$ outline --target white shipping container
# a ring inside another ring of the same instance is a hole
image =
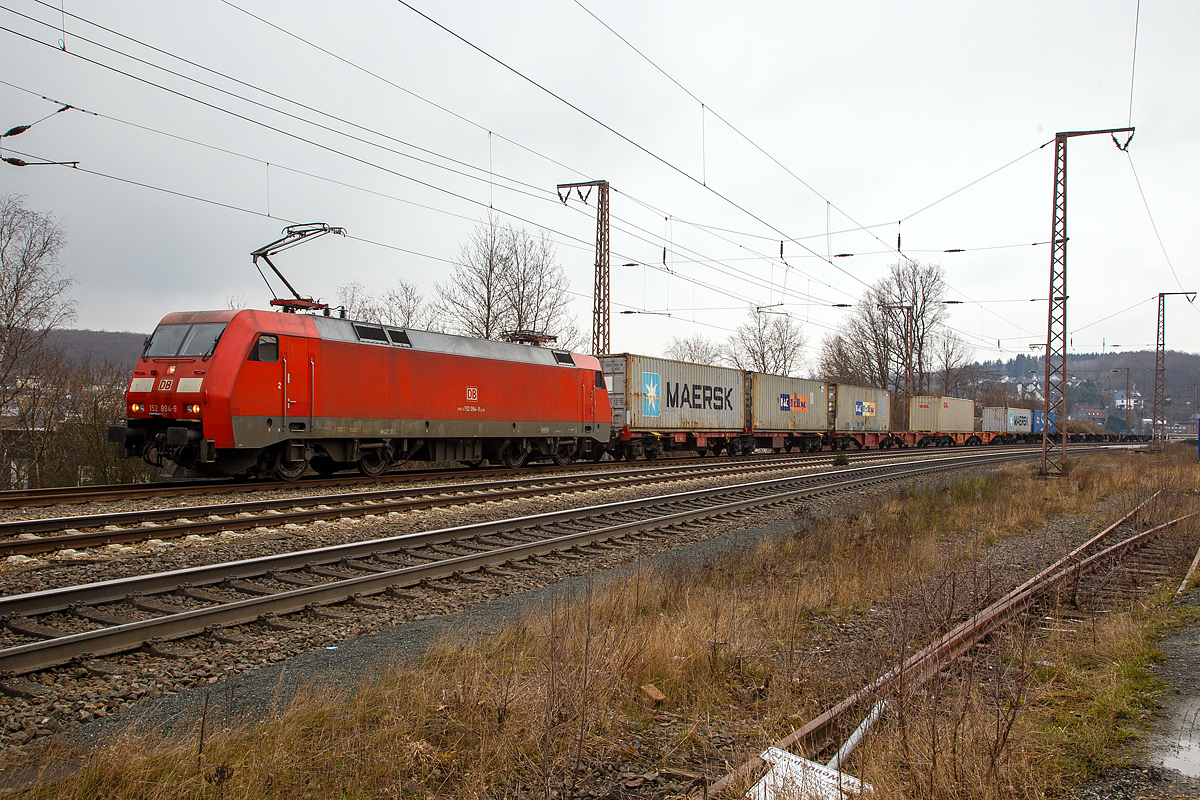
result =
[[[1026,409],[1009,407],[984,407],[982,430],[986,432],[1009,433],[1029,433],[1032,429],[1032,412]]]
[[[745,377],[741,370],[693,364],[633,354],[614,354],[600,357],[613,411],[613,426],[620,427],[629,426],[632,431],[743,432],[745,425]]]
[[[1032,411],[1027,409],[1010,407],[1008,410],[1008,432],[1013,433],[1028,433],[1032,432]]]
[[[969,433],[974,431],[974,401],[967,399],[937,396],[919,396],[911,398],[909,428],[914,431],[944,433]]]
[[[841,432],[882,432],[890,430],[890,407],[891,393],[885,389],[844,385],[839,384],[832,391],[836,391],[836,397],[834,413],[835,430]]]
[[[751,420],[755,432],[790,431],[825,432],[828,427],[828,395],[826,383],[818,381],[753,372],[750,376],[751,406],[752,411]]]

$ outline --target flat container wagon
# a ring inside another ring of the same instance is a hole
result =
[[[627,353],[601,356],[601,366],[612,406],[613,441],[609,449],[613,456],[632,460],[643,454],[652,459],[669,450],[692,450],[717,453],[727,450],[732,454],[753,451],[753,445],[747,434],[745,375],[741,370],[695,364]]]
[[[1010,407],[986,407],[983,411],[982,430],[983,434],[990,434],[990,441],[1001,444],[1027,441],[1032,441],[1032,428],[1033,412],[1027,409]]]
[[[828,425],[829,393],[831,387],[820,381],[750,372],[746,376],[750,431],[757,446],[792,452],[795,448],[802,451],[819,450]]]
[[[890,394],[889,390],[838,384],[836,388],[836,396],[834,406],[834,423],[833,428],[835,432],[887,432],[890,427]]]
[[[909,428],[915,439],[917,446],[941,446],[957,444],[977,444],[983,440],[974,431],[974,402],[968,399],[940,396],[917,396],[910,400]]]

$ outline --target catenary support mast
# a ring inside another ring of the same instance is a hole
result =
[[[1155,377],[1152,422],[1151,450],[1162,450],[1165,440],[1165,296],[1184,295],[1188,297],[1189,302],[1194,302],[1196,292],[1168,292],[1158,294],[1158,310]]]
[[[560,200],[565,204],[570,199],[571,189],[575,190],[579,199],[585,202],[592,186],[598,188],[594,303],[593,310],[593,355],[598,355],[610,353],[611,343],[610,263],[609,214],[609,182],[600,181],[560,184],[557,188]]]
[[[1055,139],[1051,264],[1050,269],[1048,322],[1045,367],[1045,390],[1041,474],[1045,476],[1063,476],[1066,471],[1066,422],[1067,418],[1066,385],[1067,328],[1066,323],[1067,277],[1067,142],[1069,138],[1087,135],[1110,134],[1123,133],[1129,133],[1131,139],[1134,128],[1065,132],[1057,133]],[[1123,147],[1118,141],[1118,147],[1123,149],[1129,145],[1128,139]]]

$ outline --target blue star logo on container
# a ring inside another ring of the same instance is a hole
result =
[[[657,417],[660,413],[661,387],[661,379],[658,373],[642,373],[643,391],[642,415],[648,417]]]

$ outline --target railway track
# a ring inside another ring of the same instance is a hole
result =
[[[852,729],[868,708],[890,695],[903,680],[904,690],[912,693],[958,658],[984,643],[1001,625],[1041,603],[1061,608],[1064,602],[1083,613],[1101,608],[1125,607],[1141,588],[1166,575],[1168,554],[1159,537],[1181,522],[1200,516],[1200,512],[1192,512],[1141,532],[1120,532],[1147,505],[1157,497],[1157,493],[1116,522],[1021,585],[915,653],[902,664],[864,686],[770,747],[785,751],[803,751],[809,758],[827,748],[836,735]],[[735,795],[728,790],[752,783],[766,763],[757,756],[690,796],[696,800]]]
[[[442,469],[397,471],[374,477],[347,474],[327,477],[312,475],[295,482],[279,481],[187,480],[141,484],[120,484],[32,489],[0,490],[0,509],[8,509],[153,499],[158,498],[305,490],[333,487],[375,486],[382,483],[451,480],[474,476],[492,478],[602,471],[610,471],[617,462],[577,463],[565,467],[545,464],[513,470],[497,466],[480,469]],[[830,461],[837,453],[800,455],[761,454],[735,457],[675,458],[637,462],[641,466],[692,464],[751,463],[762,461]],[[851,456],[858,458],[869,455],[926,456],[932,451],[906,449],[895,451],[850,451]],[[1024,445],[1002,445],[988,450],[1005,448],[1022,449]]]
[[[100,656],[148,646],[162,650],[166,642],[203,634],[237,638],[228,628],[258,621],[288,627],[282,616],[303,610],[338,615],[329,607],[422,583],[445,581],[487,581],[489,573],[520,570],[533,559],[582,559],[590,549],[619,547],[640,537],[662,537],[672,528],[779,505],[799,499],[874,483],[889,482],[1032,457],[1034,451],[976,452],[913,463],[883,464],[766,480],[398,536],[62,588],[0,598],[0,617],[8,631],[0,655],[0,674],[21,675],[72,662],[86,663]]]
[[[155,498],[223,494],[256,493],[318,489],[328,487],[374,486],[383,483],[411,483],[421,481],[451,480],[474,476],[487,478],[599,471],[611,469],[615,461],[596,463],[577,462],[566,467],[544,464],[515,469],[493,466],[480,469],[431,469],[394,471],[375,477],[347,474],[325,477],[310,475],[294,482],[275,480],[243,481],[218,479],[169,481],[146,484],[120,484],[32,489],[0,490],[0,509],[151,499]],[[779,458],[775,455],[747,456],[697,459],[664,459],[664,461],[709,463],[736,463]],[[657,462],[640,462],[648,466]],[[835,454],[826,454],[825,458],[830,459]],[[798,455],[789,458],[805,458]]]
[[[695,460],[666,465],[602,471],[534,476],[489,481],[401,487],[373,491],[265,499],[242,502],[17,520],[0,522],[0,556],[30,556],[109,545],[284,526],[348,518],[400,514],[419,509],[472,504],[563,493],[617,488],[648,483],[735,476],[775,469],[796,469],[830,462],[830,456],[807,456],[718,462]],[[928,459],[928,452],[902,451],[873,451],[856,456],[856,464]],[[1017,454],[1039,452],[1029,447],[1006,449],[1005,453]]]

